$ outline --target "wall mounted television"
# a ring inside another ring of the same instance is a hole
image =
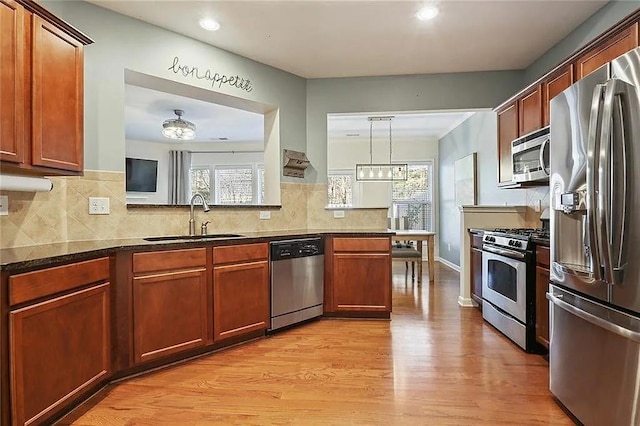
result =
[[[126,192],[156,192],[157,188],[157,174],[158,160],[152,160],[132,158],[126,158]]]

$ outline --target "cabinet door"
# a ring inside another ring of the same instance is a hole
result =
[[[577,77],[579,80],[608,62],[638,46],[638,22],[631,26],[610,39],[592,49],[577,59],[576,64]]]
[[[549,125],[550,113],[550,100],[573,84],[574,78],[573,65],[571,63],[547,79],[545,81],[542,85],[543,105],[543,126]]]
[[[518,108],[519,120],[518,135],[521,136],[541,128],[543,120],[542,114],[542,95],[540,85],[533,90],[524,95],[518,99]]]
[[[24,77],[25,73],[24,64],[24,9],[13,0],[0,0],[0,29],[1,33],[0,42],[0,160],[21,164],[24,160],[24,126],[25,106]]]
[[[133,281],[134,311],[134,356],[136,362],[148,361],[181,351],[202,346],[206,343],[207,329],[207,281],[205,268],[181,271],[135,277]]]
[[[389,254],[366,254],[362,253],[352,254],[336,253],[333,257],[333,307],[336,312],[347,311],[391,312],[390,260]]]
[[[83,171],[83,45],[54,26],[37,16],[33,16],[32,67],[32,161],[35,165],[76,172]]]
[[[9,320],[10,334],[10,363],[12,395],[12,412],[13,424],[37,423],[41,424],[68,401],[110,375],[110,320],[109,283],[97,286],[11,312]]]
[[[269,279],[269,270],[268,261],[253,262],[214,267],[213,295],[214,299],[214,340],[220,340],[255,331],[268,329],[269,323],[270,308]]]
[[[548,349],[549,347],[549,304],[546,298],[546,293],[548,289],[550,278],[550,270],[536,266],[536,340],[541,344]]]
[[[517,103],[515,102],[498,112],[498,183],[512,183],[512,169],[511,142],[518,137],[518,112]]]
[[[481,309],[482,303],[482,251],[474,248],[471,248],[471,278],[472,282],[471,291],[471,296],[475,302],[479,304]]]

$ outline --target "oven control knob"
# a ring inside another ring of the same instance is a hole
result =
[[[521,247],[522,243],[519,241],[514,241],[514,246],[517,247]]]
[[[513,246],[515,245],[515,241],[511,240],[508,241],[509,246]]]

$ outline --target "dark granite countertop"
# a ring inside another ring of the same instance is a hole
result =
[[[2,271],[14,272],[59,265],[75,261],[80,261],[97,257],[110,255],[118,251],[145,251],[161,249],[173,249],[206,246],[240,244],[275,241],[320,236],[384,237],[396,234],[392,231],[382,230],[291,230],[289,231],[272,231],[243,233],[238,237],[234,237],[198,239],[185,239],[162,241],[147,241],[142,238],[99,240],[77,241],[0,249],[0,266]]]
[[[537,245],[549,247],[550,247],[550,239],[546,238],[542,238],[534,237],[533,236],[532,241]]]

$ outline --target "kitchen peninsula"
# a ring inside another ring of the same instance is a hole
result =
[[[267,232],[229,238],[211,238],[150,241],[135,239],[72,242],[1,250],[2,268],[2,290],[0,304],[3,325],[1,342],[2,400],[3,411],[2,424],[43,424],[57,419],[114,380],[133,375],[264,336],[269,326],[269,267],[268,246],[270,242],[309,237],[325,238],[325,270],[324,315],[332,316],[391,318],[391,232],[358,230],[335,232]],[[243,291],[218,291],[242,287]],[[222,267],[226,273],[215,273]]]

